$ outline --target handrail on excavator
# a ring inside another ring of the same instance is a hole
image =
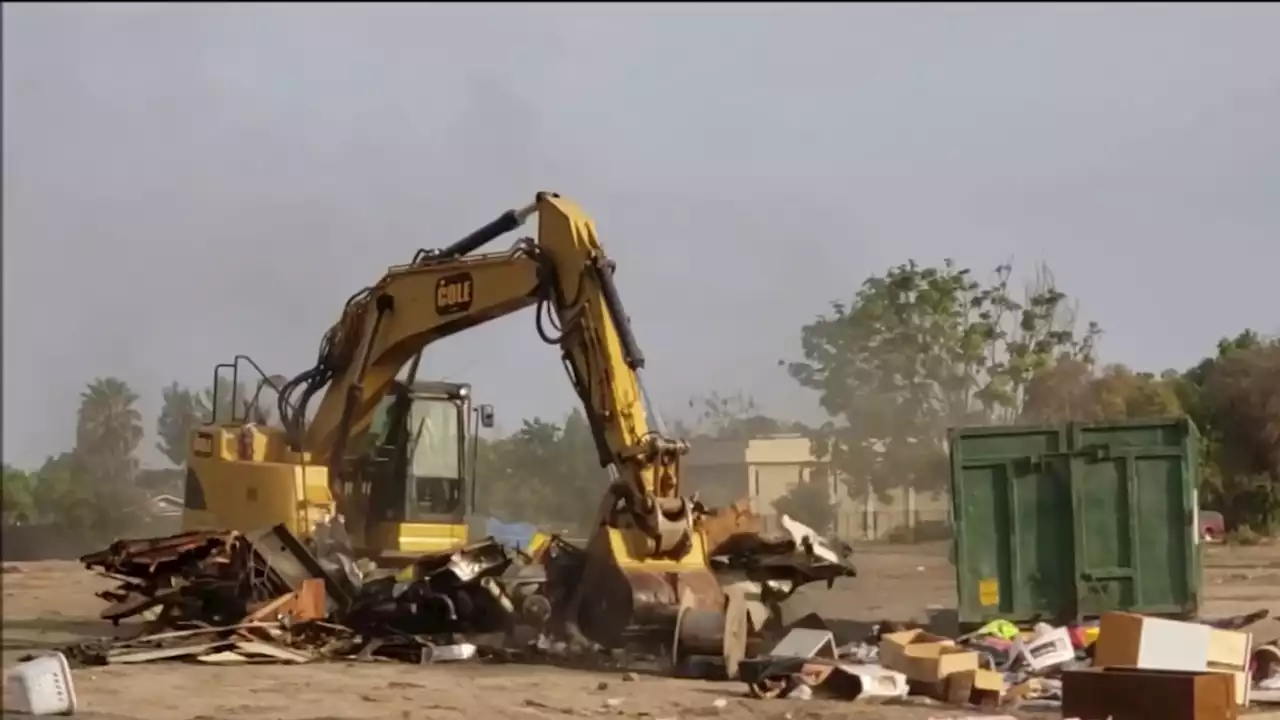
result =
[[[280,376],[268,376],[262,368],[248,355],[236,354],[231,362],[217,363],[214,368],[210,414],[210,423],[217,423],[218,398],[221,373],[222,369],[230,369],[232,373],[231,391],[232,395],[230,425],[249,418],[249,409],[257,406],[259,395],[264,385],[269,385],[279,396],[284,378]],[[258,373],[260,378],[250,402],[244,407],[244,417],[238,417],[237,409],[240,405],[239,367],[241,362],[247,363]]]

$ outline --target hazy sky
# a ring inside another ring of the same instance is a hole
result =
[[[149,434],[167,382],[207,385],[215,362],[247,352],[272,372],[291,375],[312,364],[320,337],[349,295],[422,247],[441,246],[546,188],[574,197],[592,214],[619,269],[619,284],[649,362],[648,381],[661,406],[675,409],[697,390],[744,390],[777,414],[812,415],[814,403],[775,363],[798,355],[798,327],[871,274],[910,257],[934,263],[948,256],[982,271],[1013,255],[1023,271],[1046,260],[1087,317],[1104,325],[1103,359],[1154,369],[1191,365],[1221,336],[1246,326],[1280,331],[1280,5],[683,5],[246,5],[4,5],[3,458],[27,466],[71,445],[78,394],[92,376],[118,375],[140,391]],[[442,342],[427,352],[423,373],[471,382],[509,428],[522,416],[563,414],[574,403],[556,351],[539,343],[530,311]]]

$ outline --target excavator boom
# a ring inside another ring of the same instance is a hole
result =
[[[299,448],[309,451],[314,462],[328,463],[334,478],[340,475],[346,440],[367,428],[372,412],[405,364],[432,342],[533,305],[537,307],[536,324],[541,340],[560,347],[567,374],[585,409],[603,468],[610,468],[618,482],[611,500],[619,500],[655,543],[654,552],[661,555],[687,541],[687,512],[679,492],[677,458],[688,449],[683,441],[668,438],[649,427],[641,376],[644,360],[614,282],[614,266],[601,248],[593,222],[571,201],[551,193],[540,193],[531,206],[505,214],[444,250],[421,250],[410,264],[391,268],[379,282],[349,299],[339,321],[326,334],[316,366],[287,384],[280,398],[280,413]],[[521,239],[504,253],[470,254],[536,214],[538,237]],[[313,420],[305,428],[302,421],[310,398],[322,389],[326,390]]]

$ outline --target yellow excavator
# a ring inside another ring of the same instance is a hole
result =
[[[432,342],[534,305],[537,332],[545,343],[559,346],[567,375],[585,410],[602,465],[610,474],[568,619],[588,637],[610,647],[626,624],[679,607],[720,614],[726,598],[709,566],[707,531],[722,537],[737,515],[713,515],[681,493],[680,464],[688,443],[669,436],[649,404],[641,376],[645,362],[614,282],[615,267],[600,245],[594,224],[573,201],[545,191],[525,208],[511,210],[444,249],[419,250],[409,264],[391,267],[377,283],[350,297],[337,323],[325,334],[315,366],[286,382],[262,377],[277,390],[281,429],[240,421],[200,427],[193,435],[188,467],[186,529],[213,527],[246,531],[282,522],[298,537],[317,545],[341,533],[358,554],[384,558],[446,547],[464,541],[465,425],[471,410],[463,387],[426,386],[396,381],[407,363],[413,378],[423,350]],[[520,239],[504,252],[479,253],[475,251],[537,216],[537,237]],[[370,442],[369,429],[381,403],[386,410],[388,432]],[[312,418],[309,407],[316,394],[323,394]],[[482,405],[477,424],[493,415]]]

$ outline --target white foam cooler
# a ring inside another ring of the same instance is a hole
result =
[[[76,698],[70,668],[64,655],[59,652],[37,657],[15,666],[6,677],[3,708],[5,712],[23,713],[35,716],[72,715],[76,709]]]

